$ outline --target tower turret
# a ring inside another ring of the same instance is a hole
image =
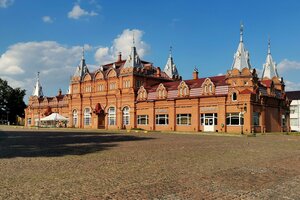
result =
[[[79,65],[76,69],[75,74],[74,72],[74,77],[80,77],[80,79],[81,81],[85,73],[88,73],[89,71],[85,62],[84,52],[84,48],[82,48],[82,57]]]
[[[133,41],[131,49],[131,52],[126,61],[124,65],[124,68],[136,68],[143,67],[143,65],[136,50],[134,36],[133,34]]]
[[[252,69],[251,68],[249,53],[246,49],[245,49],[243,41],[243,24],[241,24],[240,29],[240,39],[238,47],[236,53],[234,55],[234,59],[232,67],[232,69],[238,69],[240,71],[244,68]]]
[[[273,60],[271,53],[271,47],[270,40],[269,38],[268,45],[268,51],[265,64],[264,63],[263,68],[262,79],[266,78],[269,79],[273,79],[271,78],[275,77],[279,79],[280,77],[278,75],[276,64]]]
[[[170,51],[168,59],[164,69],[164,72],[171,78],[175,77],[173,76],[178,77],[179,75],[179,74],[175,64],[174,63],[172,55],[172,47],[170,47]]]
[[[42,97],[43,95],[42,87],[40,83],[39,76],[40,72],[37,73],[37,78],[35,86],[33,91],[32,96]]]

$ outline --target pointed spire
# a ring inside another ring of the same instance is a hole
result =
[[[85,73],[88,73],[89,71],[85,62],[85,56],[84,47],[82,47],[82,57],[79,65],[76,69],[75,74],[74,72],[74,77],[80,77],[80,79],[81,81]]]
[[[240,28],[240,42],[243,42],[243,31],[244,27],[242,22],[241,21]]]
[[[85,54],[83,53],[85,53],[84,50],[84,45],[82,48],[82,60],[86,59],[85,58]]]
[[[172,55],[172,46],[170,46],[169,52],[169,56],[167,62],[165,66],[164,71],[170,78],[173,78],[175,76],[179,76],[176,66],[174,63]]]
[[[238,69],[240,72],[243,68],[247,68],[251,69],[250,59],[249,56],[249,52],[245,49],[243,41],[243,38],[244,26],[241,22],[240,29],[240,39],[239,43],[238,48],[234,56],[234,60],[233,62],[232,69]]]
[[[143,67],[143,65],[140,59],[135,46],[134,31],[132,31],[133,37],[132,44],[133,46],[131,48],[131,52],[126,61],[124,65],[124,68],[131,68],[129,67],[136,68]]]
[[[132,45],[134,48],[135,44],[135,38],[134,31],[132,31]]]
[[[34,88],[32,96],[42,97],[43,96],[42,85],[41,87],[39,76],[40,72],[37,72],[37,77],[36,84]]]
[[[271,54],[271,50],[270,37],[268,37],[268,54]]]
[[[278,74],[276,64],[273,60],[271,53],[271,51],[270,36],[268,39],[268,51],[265,64],[264,63],[263,68],[262,79],[266,78],[268,79],[272,79],[273,77],[277,77],[279,80],[280,78]]]

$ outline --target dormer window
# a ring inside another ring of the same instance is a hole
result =
[[[209,87],[209,92],[212,93],[212,85],[207,86]]]
[[[165,89],[159,89],[158,92],[158,97],[159,99],[163,99],[166,98],[166,93]]]
[[[179,85],[178,88],[178,96],[181,97],[185,97],[189,95],[189,89],[187,85],[183,80]]]
[[[232,94],[232,101],[237,101],[237,94],[238,93],[234,92]]]

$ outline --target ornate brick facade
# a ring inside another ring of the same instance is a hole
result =
[[[202,78],[198,78],[198,70],[194,70],[192,80],[181,80],[171,54],[163,71],[158,67],[154,67],[152,63],[140,60],[133,45],[130,56],[123,61],[120,54],[115,62],[101,66],[94,72],[89,72],[83,57],[71,81],[69,94],[62,95],[61,92],[55,97],[31,96],[26,111],[26,126],[38,125],[39,120],[51,112],[57,112],[69,119],[68,127],[72,127],[96,129],[126,129],[139,128],[147,130],[172,131],[208,131],[246,133],[257,132],[289,131],[289,101],[286,97],[283,80],[276,76],[259,78],[255,69],[251,69],[248,52],[244,48],[241,29],[241,38],[232,69],[227,71],[226,75]],[[268,69],[264,69],[264,75],[273,73],[266,73]],[[270,50],[267,55],[270,57]]]

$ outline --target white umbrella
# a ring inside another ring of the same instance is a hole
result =
[[[48,116],[41,119],[39,120],[44,121],[68,121],[68,118],[65,117],[57,113],[52,113],[52,114]]]

